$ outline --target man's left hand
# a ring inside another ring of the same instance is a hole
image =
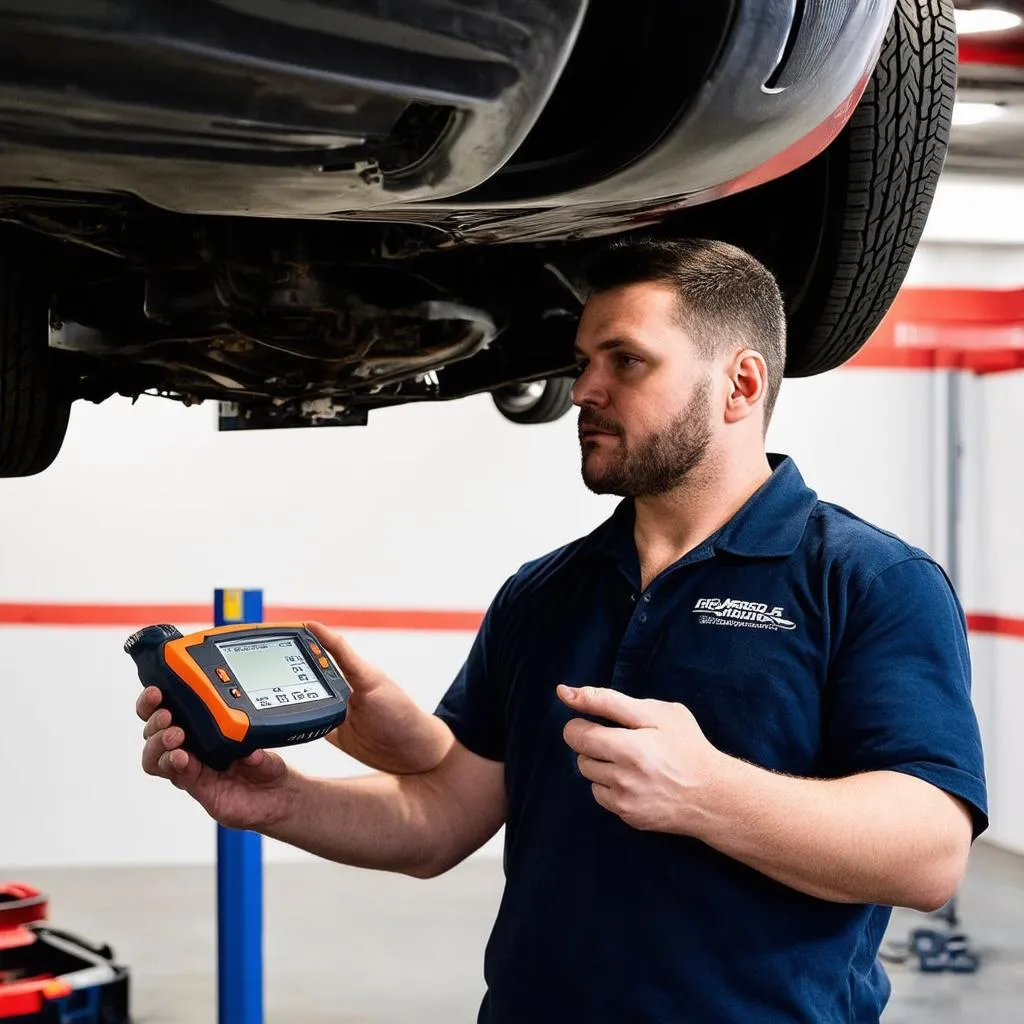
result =
[[[562,685],[557,690],[559,698],[572,710],[621,724],[624,728],[603,725],[576,717],[568,722],[563,732],[566,743],[576,752],[579,770],[591,783],[596,801],[635,829],[698,835],[702,816],[706,813],[707,795],[723,756],[705,737],[690,710],[680,703],[634,698],[612,689],[591,687],[572,688]]]

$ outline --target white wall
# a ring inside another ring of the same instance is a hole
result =
[[[1002,179],[947,171],[940,180],[924,233],[925,243],[954,243],[960,245],[1002,245],[1019,246],[1024,240],[1022,229],[1024,222],[1024,182],[1011,178]]]
[[[524,561],[592,528],[616,501],[591,495],[580,482],[573,417],[532,430],[504,422],[485,398],[444,407],[395,409],[372,419],[370,428],[217,434],[211,408],[187,410],[155,401],[76,407],[67,449],[53,469],[32,479],[0,482],[0,600],[202,603],[216,586],[262,586],[268,602],[357,607],[482,609],[505,577]],[[211,823],[180,792],[140,772],[140,727],[132,710],[139,684],[121,647],[128,628],[0,628],[0,653],[7,711],[0,721],[0,777],[20,780],[5,789],[0,865],[209,861],[213,855]],[[928,465],[918,454],[928,441],[929,375],[866,371],[788,383],[772,432],[772,445],[792,452],[818,491],[923,544],[931,543]],[[351,641],[393,675],[426,707],[432,707],[458,669],[472,635],[352,631]],[[360,770],[325,743],[287,751],[297,766],[325,774]],[[268,843],[267,859],[295,858],[292,849]],[[872,401],[887,412],[866,415]]]
[[[0,482],[0,600],[208,603],[216,586],[262,586],[266,602],[322,606],[482,609],[500,584],[522,562],[592,528],[615,501],[591,496],[579,482],[573,420],[528,430],[505,422],[485,398],[434,408],[402,408],[372,419],[370,428],[217,434],[211,407],[188,410],[153,400],[76,406],[66,449],[50,471],[33,478]],[[132,708],[140,684],[121,646],[129,629],[0,628],[0,658],[8,703],[0,724],[0,778],[20,780],[5,788],[5,811],[0,821],[0,865],[207,861],[214,854],[209,823],[181,793],[141,773],[139,727]],[[350,640],[403,684],[426,708],[434,705],[457,671],[472,635],[351,631]],[[328,773],[358,770],[326,743],[288,750],[289,759],[310,770]],[[294,851],[268,843],[267,858],[294,856]]]
[[[964,606],[976,612],[1024,620],[1024,537],[1020,525],[1024,518],[1024,492],[1019,471],[1024,462],[1024,372],[979,376],[960,373],[961,460],[963,503],[959,532],[961,551],[959,589]],[[1021,235],[1024,224],[1024,184],[1004,181],[982,188],[971,178],[947,178],[941,185],[925,237],[931,240],[919,249],[907,281],[913,285],[956,286],[1002,289],[1024,287],[1024,251]],[[1018,739],[1024,724],[1024,638],[976,633],[972,635],[975,705],[979,715],[985,749],[992,823],[987,840],[1024,854],[1024,746]],[[936,437],[937,450],[942,448],[945,439]],[[940,392],[937,399],[940,410],[945,401]],[[937,475],[942,476],[941,460],[937,460]]]
[[[1024,372],[966,379],[963,398],[964,436],[965,501],[962,528],[964,576],[961,588],[970,607],[979,612],[1024,620],[1024,532],[1024,491],[1020,474],[1024,461]],[[1024,746],[1019,739],[1024,725],[1024,638],[975,634],[973,642],[976,705],[982,723],[988,769],[992,822],[990,840],[1024,853]]]
[[[36,478],[0,481],[0,601],[205,603],[216,586],[263,586],[268,603],[361,607],[482,609],[505,577],[526,560],[589,530],[612,509],[615,499],[591,496],[580,482],[573,416],[544,427],[521,428],[503,421],[485,397],[444,406],[400,408],[373,415],[368,428],[218,434],[212,406],[188,410],[156,400],[75,406],[66,449],[52,469]],[[4,811],[0,818],[0,871],[41,865],[210,861],[214,858],[213,825],[185,796],[139,769],[140,727],[131,708],[140,685],[121,646],[128,629],[0,627],[0,664],[6,705],[0,720],[0,778],[4,778]],[[789,451],[818,492],[944,558],[944,439],[941,432],[942,380],[925,371],[852,370],[786,383],[769,439],[771,449]],[[1007,466],[1019,466],[1018,430],[1004,426],[1022,387],[1019,378],[986,380],[975,433],[991,462],[976,464],[993,516],[974,506],[971,530],[986,542],[968,555],[990,567],[967,575],[965,603],[986,602],[985,610],[1024,615],[1024,602],[1011,583],[1021,549],[1013,526],[1020,501]],[[1024,807],[1009,780],[1024,777],[1013,730],[1024,718],[1017,686],[1021,641],[977,641],[984,709],[999,708],[985,740],[1000,777],[995,838],[1024,847]],[[432,707],[458,669],[472,635],[350,631],[350,640],[403,684],[424,707]],[[288,750],[288,758],[305,770],[335,775],[360,770],[324,743]],[[913,272],[930,279],[927,263],[954,271],[948,251],[922,252]],[[267,859],[295,859],[297,851],[268,842]]]

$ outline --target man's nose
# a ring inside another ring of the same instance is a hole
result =
[[[586,367],[580,374],[575,381],[572,392],[572,399],[574,404],[581,407],[586,405],[600,407],[607,403],[607,393],[597,374],[592,368]]]

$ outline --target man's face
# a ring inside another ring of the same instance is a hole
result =
[[[583,481],[591,491],[631,497],[663,494],[678,484],[706,458],[712,439],[713,380],[710,366],[698,356],[693,343],[676,318],[676,293],[669,287],[656,284],[637,284],[593,296],[586,304],[577,333],[577,353],[581,361],[581,374],[574,388],[574,402],[580,407],[579,422]]]

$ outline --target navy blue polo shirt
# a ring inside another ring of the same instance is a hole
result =
[[[485,955],[486,994],[478,1016],[481,1024],[713,1022],[720,1024],[877,1021],[891,989],[876,955],[890,916],[890,908],[837,903],[807,896],[689,837],[636,830],[597,803],[561,733],[573,713],[556,696],[557,683],[612,687],[630,695],[684,703],[719,750],[775,771],[820,779],[882,769],[910,773],[964,799],[973,813],[975,836],[988,826],[982,748],[970,696],[970,667],[964,615],[944,572],[925,553],[832,504],[819,501],[789,457],[771,456],[772,476],[721,530],[659,575],[642,593],[631,500],[622,501],[612,516],[591,534],[522,567],[496,594],[463,668],[435,711],[469,750],[504,763],[507,788],[504,893]]]

